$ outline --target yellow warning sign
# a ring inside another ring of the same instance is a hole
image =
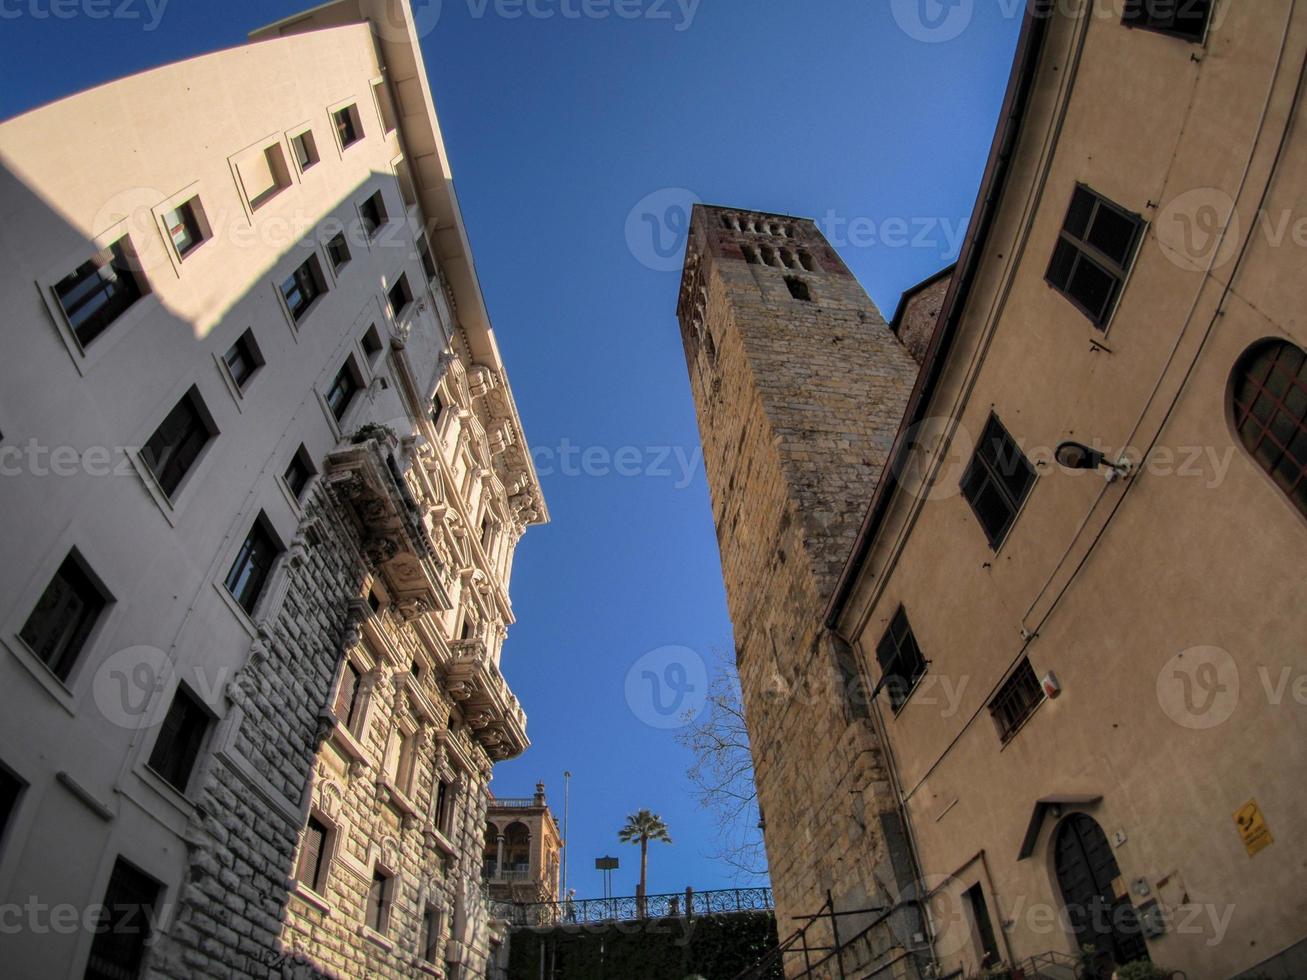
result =
[[[1233,815],[1246,849],[1250,857],[1255,855],[1273,843],[1273,838],[1256,800],[1250,800]]]

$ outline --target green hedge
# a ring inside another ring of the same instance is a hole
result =
[[[729,980],[776,949],[777,938],[774,914],[767,912],[650,920],[597,926],[573,926],[544,929],[520,929],[513,932],[510,944],[509,980],[622,980]],[[782,974],[778,968],[768,976],[780,980]]]

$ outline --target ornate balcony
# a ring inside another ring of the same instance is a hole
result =
[[[528,745],[525,713],[490,657],[484,639],[472,638],[457,641],[451,645],[451,657],[446,670],[446,686],[451,696],[458,702],[475,737],[495,762],[522,754]]]
[[[326,460],[326,482],[352,510],[360,525],[364,556],[383,580],[400,613],[406,618],[451,607],[447,572],[441,568],[420,511],[394,456],[399,442],[390,431],[377,427],[356,434],[355,443],[330,454]]]

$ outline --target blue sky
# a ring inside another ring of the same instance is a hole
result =
[[[532,750],[497,769],[494,789],[503,796],[528,795],[539,778],[562,816],[562,771],[571,769],[570,883],[582,898],[602,893],[593,858],[610,853],[623,858],[614,889],[630,895],[638,873],[638,850],[615,841],[624,814],[644,806],[663,814],[677,843],[651,853],[651,892],[731,885],[730,869],[711,859],[712,821],[689,797],[685,756],[652,708],[644,669],[668,683],[666,646],[687,647],[705,660],[733,648],[697,433],[675,314],[678,265],[680,208],[691,199],[815,217],[888,317],[902,290],[952,261],[973,203],[1020,25],[1011,0],[691,0],[445,0],[423,48],[484,290],[554,519],[528,534],[518,553],[512,590],[518,623],[510,631],[503,668],[529,713]],[[0,118],[116,77],[243,41],[246,31],[307,7],[305,0],[59,0],[64,17],[53,16],[50,0],[0,0]],[[684,683],[699,685],[692,654],[669,656],[691,667]]]

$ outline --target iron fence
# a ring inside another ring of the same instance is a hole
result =
[[[715,915],[774,910],[771,890],[767,888],[742,888],[696,892],[692,888],[680,893],[520,904],[499,906],[496,911],[513,926],[559,926],[575,924],[593,924],[711,914]]]

